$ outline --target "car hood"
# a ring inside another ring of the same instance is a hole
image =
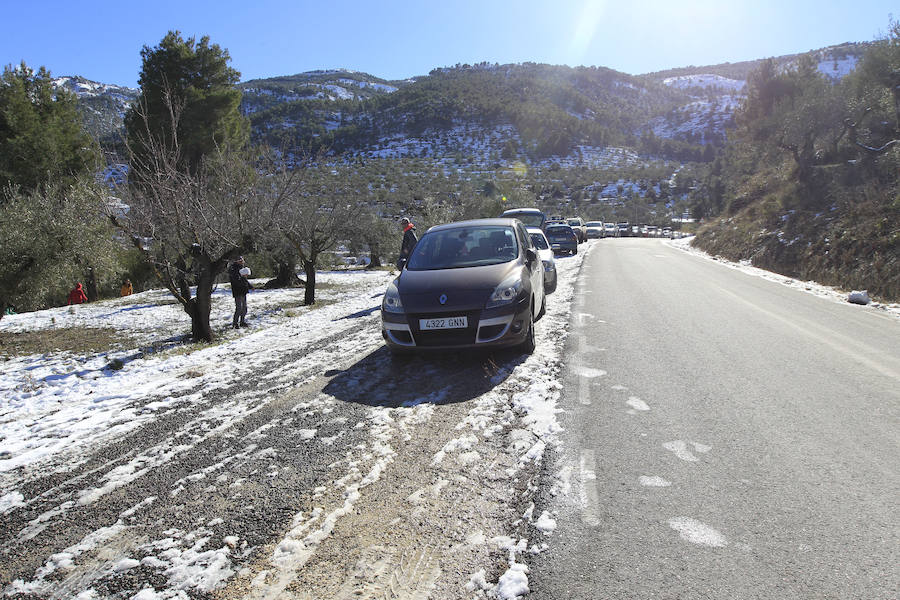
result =
[[[404,270],[396,282],[405,310],[411,312],[482,309],[490,296],[499,284],[512,274],[520,271],[524,267],[518,259],[501,264],[453,269],[416,271]],[[446,295],[446,304],[440,304],[440,297]]]

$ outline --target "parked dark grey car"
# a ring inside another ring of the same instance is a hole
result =
[[[387,288],[382,305],[382,334],[389,349],[394,352],[428,349],[475,348],[519,346],[528,354],[535,348],[534,324],[545,312],[544,267],[522,222],[517,219],[498,218],[460,222],[432,227],[422,236],[401,273]]]
[[[577,254],[578,250],[578,239],[577,235],[570,225],[562,224],[551,225],[546,228],[546,235],[554,252],[558,254],[565,252],[573,254]]]

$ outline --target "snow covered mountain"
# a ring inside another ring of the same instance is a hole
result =
[[[700,159],[690,148],[722,144],[745,93],[746,77],[760,61],[688,68],[637,76],[594,67],[575,68],[529,63],[518,65],[477,64],[434,69],[429,75],[395,82],[351,70],[320,70],[241,83],[243,113],[250,118],[255,140],[279,145],[286,139],[306,145],[319,144],[332,150],[368,157],[426,157],[469,156],[483,166],[501,160],[543,161],[551,157],[565,161],[575,155],[590,156],[608,146],[624,146],[681,160]],[[138,89],[99,83],[79,77],[59,77],[56,83],[77,94],[87,127],[97,138],[112,144],[122,136],[124,112],[139,95]],[[814,51],[820,72],[837,80],[853,70],[866,44],[846,44]],[[799,54],[774,59],[781,68],[788,68],[799,59]],[[638,148],[638,140],[649,134],[660,140],[647,148]]]
[[[75,94],[78,98],[78,104],[84,119],[85,125],[89,132],[96,138],[102,141],[110,141],[122,135],[124,127],[124,117],[128,107],[139,97],[139,90],[122,86],[101,83],[92,81],[79,76],[64,76],[55,79],[54,84],[59,88],[63,88]]]

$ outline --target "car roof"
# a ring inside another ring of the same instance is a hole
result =
[[[563,228],[572,229],[570,225],[563,223],[555,223],[548,226],[548,229],[553,228]]]
[[[488,218],[486,219],[478,219],[455,222],[444,224],[434,226],[428,229],[426,233],[433,231],[439,231],[466,227],[479,226],[495,226],[512,227],[521,222],[513,218]]]
[[[544,235],[544,231],[542,228],[536,227],[526,227],[526,231],[531,234],[539,234]]]
[[[543,214],[542,210],[535,208],[514,208],[505,210],[502,214],[504,215],[518,212],[539,213]]]

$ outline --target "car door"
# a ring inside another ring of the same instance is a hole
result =
[[[523,255],[527,254],[528,249],[532,250],[535,259],[529,263],[526,255],[525,256],[526,263],[530,276],[531,285],[535,300],[533,311],[535,318],[544,305],[544,273],[543,264],[537,250],[533,245],[530,237],[522,225],[517,225],[516,229],[518,237],[523,249]]]

